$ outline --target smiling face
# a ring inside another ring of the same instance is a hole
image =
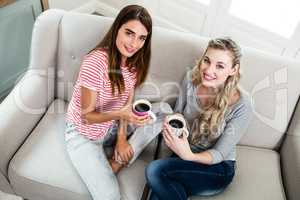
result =
[[[229,76],[233,75],[238,71],[237,67],[233,67],[233,57],[231,52],[227,50],[223,50],[211,48],[208,48],[199,66],[200,68],[200,73],[202,81],[203,86],[208,87],[217,88],[225,83],[225,82]]]
[[[142,48],[146,40],[148,32],[146,28],[140,21],[136,20],[130,20],[122,25],[118,31],[117,37],[116,40],[116,45],[118,49],[122,56],[122,60],[124,61],[128,58],[132,56],[139,50]]]

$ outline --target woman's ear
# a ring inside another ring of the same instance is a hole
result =
[[[229,72],[230,76],[235,75],[239,70],[240,66],[241,65],[237,64],[231,68],[231,72],[230,73]]]

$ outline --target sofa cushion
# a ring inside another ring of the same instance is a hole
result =
[[[0,172],[0,191],[7,193],[9,193],[13,194],[13,190],[11,188],[9,183],[4,175]]]
[[[253,120],[250,123],[247,131],[239,143],[243,145],[259,147],[278,150],[287,128],[299,96],[300,90],[300,80],[297,75],[300,73],[299,62],[288,58],[270,54],[253,48],[242,47],[243,56],[241,62],[242,76],[240,84],[243,90],[249,94],[254,114]]]
[[[300,192],[299,188],[300,184],[300,172],[299,174],[300,168],[300,105],[298,102],[298,105],[293,117],[293,119],[291,123],[288,131],[281,148],[280,151],[281,157],[281,161],[283,177],[283,181],[285,185],[286,189],[287,196],[289,200],[298,200],[300,196]]]
[[[217,195],[209,197],[195,197],[189,198],[192,200],[258,200],[285,200],[285,195],[283,186],[281,178],[280,163],[279,153],[271,150],[257,148],[242,146],[238,146],[237,151],[237,164],[236,173],[234,178],[231,184],[221,193]]]
[[[80,67],[83,60],[84,56],[98,44],[104,36],[105,32],[108,31],[109,27],[114,19],[109,18],[99,17],[94,15],[82,14],[67,12],[61,20],[59,28],[60,28],[58,41],[57,58],[57,94],[57,98],[62,99],[66,101],[70,100],[72,95],[73,89],[78,73]],[[80,35],[80,39],[78,39],[78,35]]]
[[[12,160],[9,167],[9,176],[13,189],[20,195],[31,200],[64,200],[68,199],[77,200],[86,200],[91,198],[84,184],[69,160],[64,144],[65,113],[68,105],[62,100],[55,100],[49,108],[47,112],[41,121]],[[129,200],[140,199],[145,184],[144,171],[145,166],[152,158],[151,153],[155,145],[155,141],[150,144],[131,167],[123,169],[118,176],[122,197]]]
[[[3,200],[22,200],[22,198],[21,197],[6,193],[5,193],[0,190],[0,199]]]

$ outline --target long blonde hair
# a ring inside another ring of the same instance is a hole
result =
[[[224,84],[219,88],[215,98],[208,105],[203,108],[203,112],[200,113],[198,120],[198,122],[194,128],[194,132],[192,135],[192,143],[196,144],[203,139],[203,137],[207,139],[210,144],[221,135],[220,126],[224,118],[226,112],[230,103],[230,99],[234,92],[238,90],[238,86],[237,85],[240,79],[240,70],[239,72],[240,64],[241,52],[240,48],[232,39],[228,38],[218,38],[209,41],[208,45],[203,55],[196,66],[193,68],[192,77],[192,83],[196,86],[202,85],[200,66],[204,57],[206,53],[209,48],[222,50],[226,51],[230,51],[232,55],[232,67],[237,67],[237,72],[233,75],[228,77]]]

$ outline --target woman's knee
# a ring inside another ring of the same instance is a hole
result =
[[[152,182],[152,179],[157,176],[158,170],[158,166],[157,161],[153,161],[149,164],[148,165],[145,170],[145,174],[147,182]]]
[[[168,103],[164,102],[160,102],[160,111],[167,114],[172,114],[173,112],[172,108],[171,107]]]
[[[145,172],[147,181],[150,185],[155,182],[160,178],[162,174],[161,174],[164,169],[165,164],[166,164],[164,160],[154,160],[156,161],[152,161],[146,168]]]

